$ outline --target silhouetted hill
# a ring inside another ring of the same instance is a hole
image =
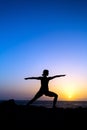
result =
[[[13,99],[6,101],[0,103],[0,120],[1,124],[5,124],[3,126],[3,128],[6,123],[8,127],[10,127],[12,126],[16,128],[36,128],[45,129],[50,128],[48,129],[54,128],[58,129],[59,128],[71,128],[69,129],[73,128],[76,129],[76,127],[84,129],[83,128],[87,129],[87,119],[86,121],[87,115],[87,108],[81,108],[83,107],[75,108],[65,108],[67,109],[61,108],[54,108],[56,109],[51,108],[47,108],[39,106],[33,106],[33,105],[28,107],[24,105],[17,105]]]

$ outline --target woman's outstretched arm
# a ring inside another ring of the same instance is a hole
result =
[[[50,79],[54,79],[54,78],[66,76],[65,74],[61,75],[57,75],[50,77]]]
[[[40,79],[40,77],[28,77],[23,79],[26,79],[24,80],[33,79]]]

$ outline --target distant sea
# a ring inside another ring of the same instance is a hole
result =
[[[87,108],[87,101],[57,101],[56,107],[57,106],[59,108],[79,108],[77,107]],[[50,108],[52,107],[52,103],[54,102],[50,101],[36,100],[38,101],[35,101],[32,105],[45,107]],[[29,100],[14,100],[17,105],[26,105],[27,104]],[[0,100],[0,102],[4,101],[4,100]],[[6,101],[7,100],[5,100],[5,101]]]

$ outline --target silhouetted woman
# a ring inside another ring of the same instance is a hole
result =
[[[44,71],[43,69],[43,73],[42,76],[38,77],[30,77],[24,78],[25,80],[30,79],[34,79],[41,80],[41,86],[39,90],[36,94],[33,99],[29,101],[27,105],[33,104],[32,103],[43,95],[51,97],[54,97],[53,104],[53,108],[57,107],[56,106],[56,104],[58,96],[56,93],[49,91],[48,85],[49,81],[57,77],[61,77],[66,75],[56,75],[51,77],[47,77],[49,74],[49,72],[46,68]]]

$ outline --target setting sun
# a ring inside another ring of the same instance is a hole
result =
[[[72,97],[71,93],[68,97],[70,100]]]
[[[71,86],[66,86],[66,88],[64,89],[66,97],[71,100],[75,99],[74,98],[74,96],[75,92],[74,94],[75,90],[73,85],[69,85]]]
[[[58,80],[57,78],[54,82],[54,84],[50,84],[52,85],[52,89],[54,89],[51,91],[55,91],[59,96],[59,99],[62,100],[68,100],[66,101],[77,100],[79,95],[79,94],[81,91],[78,91],[79,82],[78,84],[73,78],[73,80],[68,77],[64,78],[66,79]],[[57,86],[53,87],[55,83],[56,85],[57,83]],[[79,86],[79,90],[81,89]],[[68,80],[69,78],[69,82]],[[62,81],[64,82],[61,82]]]

